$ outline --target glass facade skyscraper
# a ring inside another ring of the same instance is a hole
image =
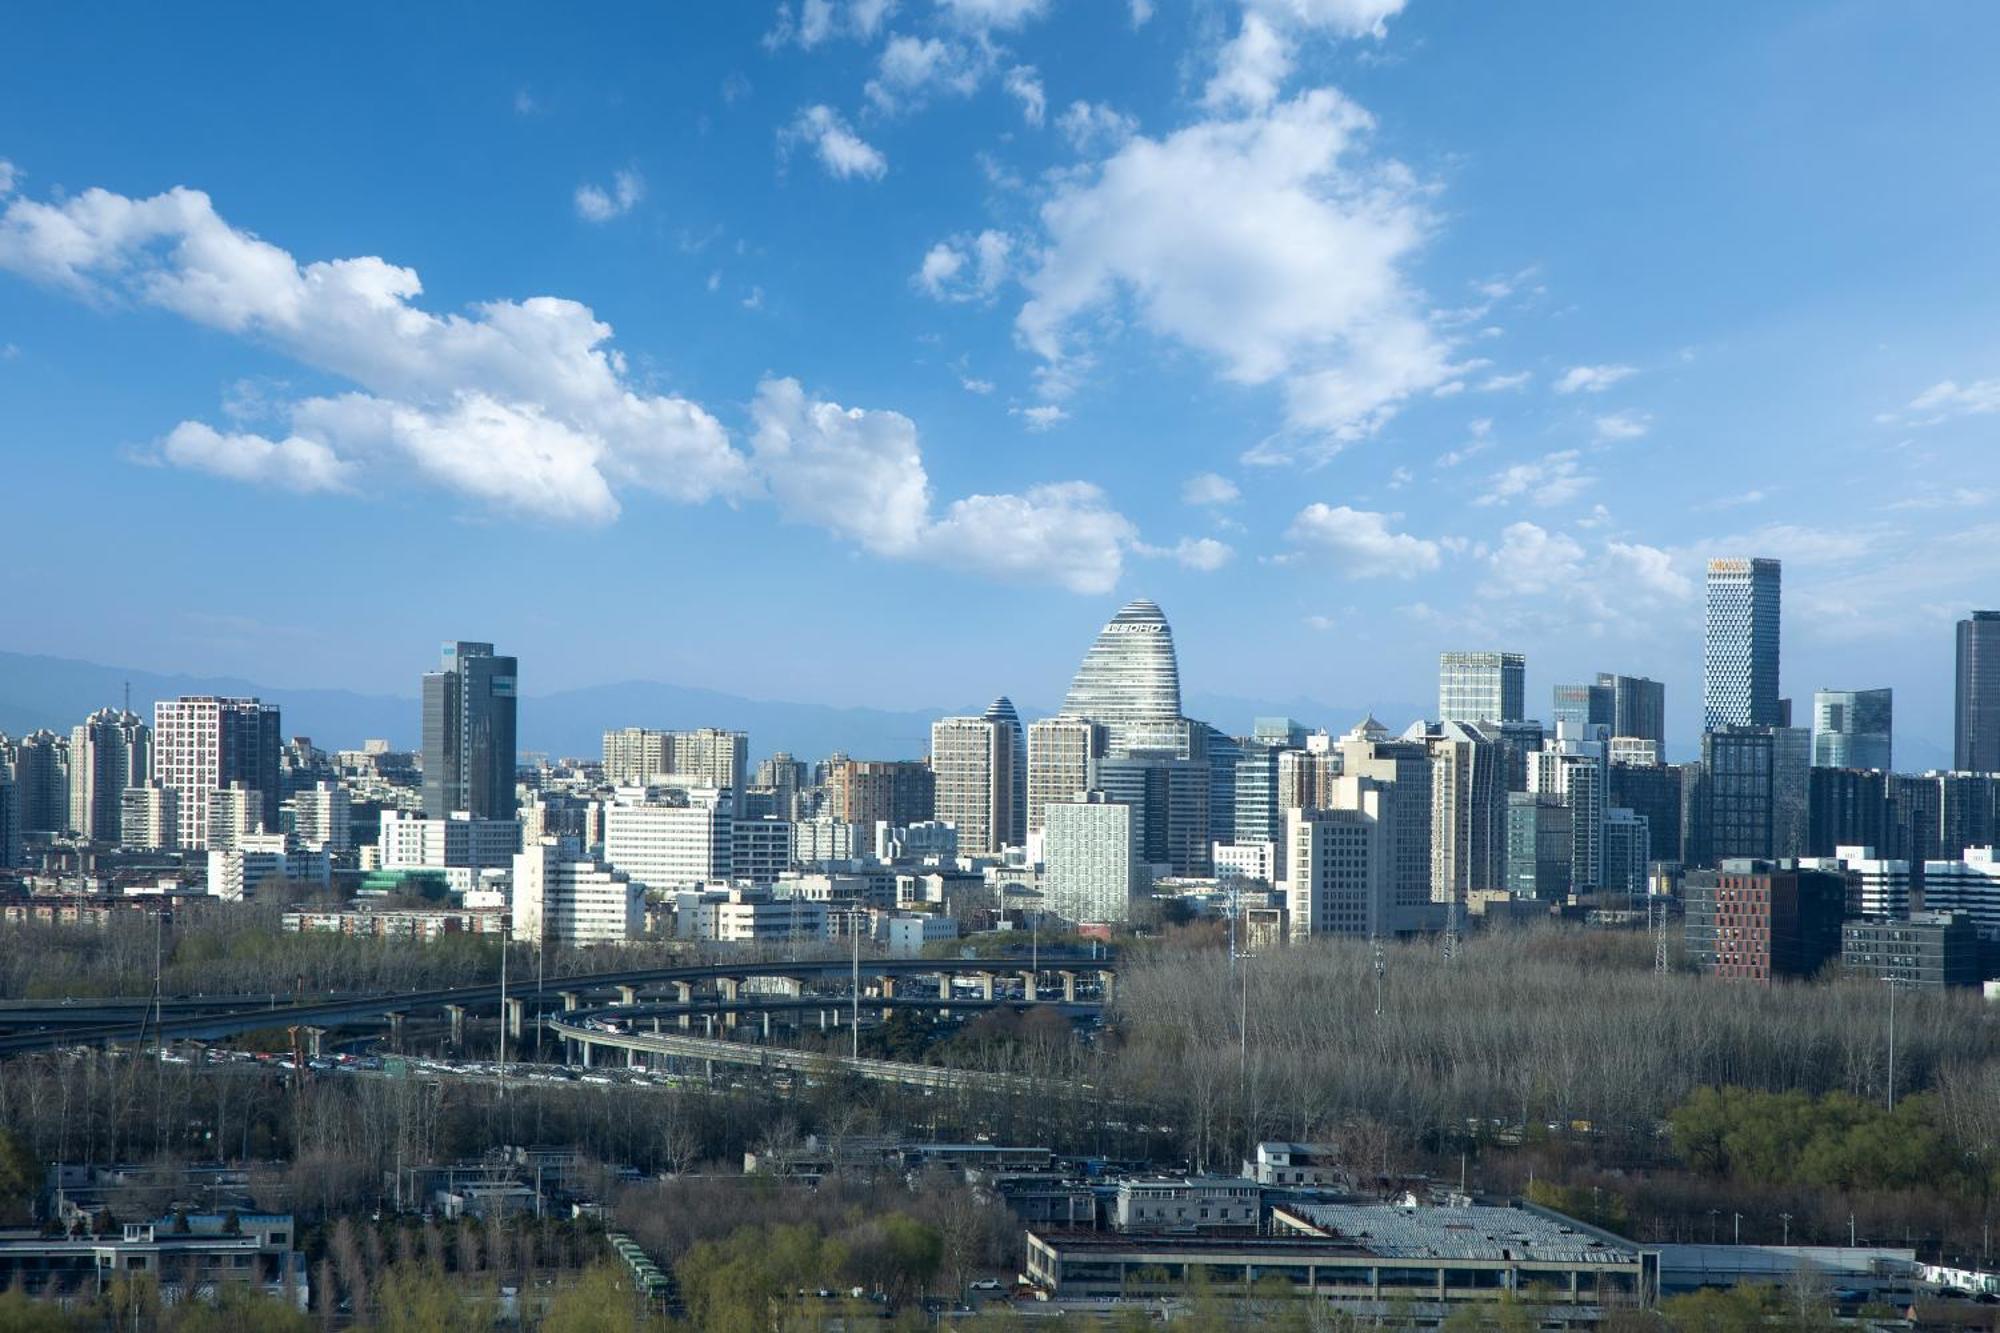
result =
[[[1511,722],[1525,719],[1525,658],[1522,654],[1499,652],[1446,652],[1440,655],[1439,697],[1439,720],[1444,721],[1473,722]]]
[[[1975,611],[1957,625],[1954,769],[1963,772],[2000,772],[2000,610]]]
[[[1703,711],[1705,732],[1731,726],[1780,726],[1779,665],[1781,561],[1762,558],[1722,558],[1708,561],[1706,625],[1704,642]]]
[[[1893,704],[1890,688],[1853,691],[1815,691],[1812,723],[1814,767],[1891,770]]]
[[[440,820],[462,810],[478,818],[504,820],[516,817],[517,707],[517,659],[495,655],[491,643],[453,642],[444,645],[440,670],[424,675],[422,693],[423,803],[426,817]]]

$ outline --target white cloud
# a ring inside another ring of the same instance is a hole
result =
[[[1057,118],[1057,127],[1074,149],[1080,153],[1094,153],[1121,146],[1137,132],[1137,120],[1106,104],[1078,100],[1071,103]]]
[[[182,422],[161,442],[160,454],[169,463],[239,481],[271,485],[300,492],[337,491],[346,490],[352,466],[342,461],[321,441],[292,436],[276,442],[254,434],[218,432],[201,422]]]
[[[938,7],[946,16],[963,27],[980,32],[990,29],[1013,29],[1042,16],[1049,7],[1049,0],[938,0]]]
[[[1101,593],[1116,585],[1125,551],[1137,547],[1137,530],[1089,483],[1065,482],[1032,487],[1020,494],[976,495],[952,502],[939,517],[932,517],[931,492],[913,421],[897,412],[849,408],[809,397],[794,379],[770,379],[761,384],[752,407],[754,454],[766,486],[785,516],[827,529],[878,555],[923,561],[958,570],[1015,580],[1053,582],[1078,592]]]
[[[1488,377],[1477,386],[1481,392],[1497,392],[1522,388],[1532,380],[1532,372],[1523,371],[1511,374],[1498,374]]]
[[[1582,392],[1599,393],[1636,373],[1635,368],[1628,365],[1580,365],[1569,368],[1556,382],[1553,388],[1557,394],[1566,395]]]
[[[1925,390],[1910,401],[1904,413],[1888,413],[1877,419],[1886,422],[1906,421],[1911,424],[1931,425],[1955,418],[2000,412],[2000,378],[1975,381],[1962,385],[1953,380],[1944,380]]]
[[[996,387],[994,381],[968,376],[961,376],[961,385],[968,392],[979,395],[987,395],[992,393]]]
[[[1037,433],[1047,431],[1069,419],[1069,413],[1059,405],[1042,404],[1025,407],[1014,407],[1009,409],[1009,414],[1023,419],[1029,430]]]
[[[1204,91],[1204,103],[1213,109],[1241,108],[1254,111],[1268,107],[1280,94],[1294,64],[1294,50],[1302,34],[1317,31],[1340,37],[1384,36],[1387,19],[1402,10],[1404,0],[1245,0],[1237,34],[1222,48],[1217,71]]]
[[[879,180],[887,170],[887,161],[882,153],[859,137],[836,111],[825,105],[819,104],[803,108],[789,125],[779,132],[780,149],[786,153],[799,144],[810,145],[827,173],[837,179],[860,177]]]
[[[1942,490],[1935,490],[1893,502],[1886,507],[1892,510],[1922,510],[1979,508],[1992,503],[2000,493],[1993,490],[1960,486]]]
[[[763,39],[767,49],[774,50],[793,43],[804,49],[810,49],[834,37],[843,36],[863,40],[872,39],[895,7],[894,0],[844,0],[843,4],[830,0],[801,0],[796,12],[790,4],[779,4],[773,28]]]
[[[10,160],[0,158],[0,198],[4,198],[13,193],[16,186],[18,175],[17,169]]]
[[[574,197],[576,211],[583,219],[594,222],[605,222],[628,213],[644,195],[644,181],[636,171],[622,170],[615,174],[613,184],[609,190],[587,183],[577,187]]]
[[[1490,574],[1487,591],[1507,595],[1541,595],[1573,585],[1579,577],[1584,556],[1583,546],[1565,534],[1550,532],[1535,524],[1526,521],[1513,523],[1503,530],[1501,543],[1487,558]]]
[[[1322,614],[1315,613],[1304,616],[1304,623],[1311,629],[1321,632],[1326,632],[1335,628],[1338,622],[1332,617]]]
[[[1213,109],[1242,108],[1259,111],[1275,101],[1292,69],[1292,42],[1258,12],[1245,12],[1237,35],[1224,46],[1217,72],[1204,90],[1203,103]]]
[[[876,74],[863,88],[876,109],[887,114],[921,104],[934,90],[965,96],[975,92],[992,68],[994,51],[982,44],[900,34],[890,37],[878,57]]]
[[[1767,497],[1767,492],[1761,489],[1751,489],[1744,492],[1713,498],[1696,507],[1706,511],[1716,511],[1762,503]]]
[[[1537,460],[1512,465],[1489,477],[1486,490],[1473,502],[1477,505],[1488,506],[1524,498],[1539,506],[1553,506],[1574,499],[1596,481],[1595,477],[1581,471],[1578,450],[1564,450],[1547,454]]]
[[[1240,490],[1232,480],[1215,473],[1210,472],[1196,475],[1183,484],[1182,493],[1184,503],[1201,506],[1215,506],[1232,504],[1240,499]]]
[[[1153,0],[1129,0],[1129,10],[1130,20],[1134,28],[1141,27],[1152,18],[1154,11]]]
[[[1626,411],[1597,416],[1593,423],[1597,441],[1605,443],[1624,441],[1643,437],[1650,431],[1651,418],[1644,413]]]
[[[1439,567],[1442,549],[1437,542],[1390,530],[1389,522],[1399,516],[1315,502],[1302,509],[1291,524],[1286,537],[1296,546],[1331,553],[1346,578],[1391,577],[1407,578]]]
[[[1233,558],[1235,550],[1227,544],[1212,538],[1183,538],[1173,549],[1173,556],[1184,567],[1202,572],[1212,572],[1221,568]]]
[[[930,493],[914,422],[898,412],[842,408],[834,403],[809,399],[796,379],[768,379],[761,383],[751,409],[753,425],[751,443],[758,469],[783,515],[848,537],[875,554],[903,556],[915,551],[929,525]]]
[[[1046,111],[1046,97],[1043,85],[1034,66],[1016,66],[1007,71],[1004,81],[1006,91],[1020,101],[1024,118],[1031,126],[1040,127],[1044,123]]]
[[[1401,271],[1429,228],[1419,188],[1399,164],[1360,160],[1360,143],[1372,123],[1366,113],[1331,89],[1319,89],[1252,116],[1201,121],[1161,139],[1133,137],[1094,170],[1062,182],[1040,211],[1047,238],[1016,323],[1019,336],[1059,381],[1074,377],[1079,356],[1077,324],[1124,299],[1144,328],[1215,356],[1228,379],[1244,384],[1283,383],[1289,429],[1310,438],[1302,451],[1320,457],[1379,428],[1407,397],[1450,379],[1447,349],[1434,334]]]
[[[765,297],[764,291],[760,285],[753,285],[749,291],[739,302],[740,306],[747,310],[757,310],[763,308]]]
[[[1013,245],[1012,238],[1005,233],[990,229],[973,236],[958,235],[933,245],[926,253],[911,282],[934,299],[957,302],[991,298],[1007,276]]]
[[[742,493],[749,481],[748,466],[717,421],[696,403],[635,386],[609,342],[612,330],[581,303],[550,297],[486,302],[463,314],[436,315],[413,303],[423,290],[415,272],[372,256],[299,264],[287,251],[228,225],[200,191],[181,188],[141,200],[94,188],[54,204],[17,197],[0,216],[0,266],[94,300],[129,300],[171,311],[204,326],[243,336],[359,387],[360,392],[292,403],[290,434],[261,451],[250,439],[218,442],[191,431],[165,459],[269,477],[281,465],[308,476],[337,475],[358,489],[367,473],[382,489],[414,471],[466,496],[549,518],[603,520],[618,512],[613,485],[636,485],[686,502]],[[288,445],[295,438],[319,445],[340,467]],[[490,458],[466,459],[467,439],[490,451]]]

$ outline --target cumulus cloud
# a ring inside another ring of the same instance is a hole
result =
[[[1183,538],[1173,549],[1173,556],[1184,567],[1202,572],[1212,572],[1221,568],[1233,558],[1234,550],[1227,544],[1212,538]]]
[[[575,209],[580,217],[591,222],[606,222],[630,212],[644,195],[644,181],[636,171],[622,170],[616,173],[609,190],[589,183],[578,186],[574,196]]]
[[[1628,365],[1582,365],[1571,367],[1555,382],[1554,389],[1557,394],[1568,395],[1580,392],[1599,393],[1636,373],[1635,368]]]
[[[822,103],[800,109],[795,119],[779,131],[780,151],[787,154],[798,146],[809,146],[825,171],[836,179],[866,178],[879,180],[887,171],[887,160],[881,152],[858,136],[837,111]]]
[[[1314,502],[1301,510],[1288,529],[1287,538],[1296,547],[1330,554],[1347,578],[1394,577],[1408,578],[1437,568],[1442,561],[1440,543],[1391,530],[1390,522],[1400,516]]]
[[[1430,225],[1419,188],[1401,165],[1365,160],[1360,146],[1372,123],[1367,113],[1332,89],[1320,89],[1237,119],[1205,119],[1158,140],[1135,135],[1095,168],[1062,181],[1040,211],[1045,239],[1015,326],[1022,342],[1042,359],[1051,386],[1073,382],[1083,355],[1077,326],[1124,303],[1141,327],[1211,355],[1232,382],[1283,385],[1289,431],[1306,439],[1299,452],[1319,457],[1377,430],[1408,397],[1449,380],[1448,350],[1431,328],[1402,271]]]
[[[1579,453],[1575,449],[1548,453],[1539,459],[1512,465],[1490,476],[1485,490],[1473,503],[1487,507],[1523,498],[1539,506],[1553,506],[1576,498],[1595,481],[1595,477],[1581,471]]]
[[[1506,595],[1537,595],[1567,586],[1578,578],[1585,552],[1580,543],[1563,533],[1551,532],[1531,522],[1521,521],[1505,527],[1499,544],[1486,559],[1490,570],[1489,591]]]
[[[1601,633],[1614,627],[1628,633],[1651,634],[1674,622],[1695,602],[1695,583],[1681,569],[1678,554],[1644,544],[1610,541],[1592,548],[1571,535],[1524,521],[1506,526],[1497,544],[1482,554],[1486,574],[1479,584],[1480,595],[1508,626],[1545,631]]]
[[[890,37],[878,57],[876,73],[864,86],[864,91],[878,111],[891,113],[919,105],[935,91],[966,96],[977,90],[993,66],[994,50],[981,43],[900,34]],[[1032,69],[1025,71],[1032,80]],[[1039,82],[1034,85],[1039,96]],[[1008,87],[1013,90],[1011,75]]]
[[[1046,111],[1046,95],[1037,71],[1033,66],[1016,66],[1007,71],[1004,81],[1005,90],[1020,102],[1024,118],[1031,126],[1040,127],[1044,123]]]
[[[850,408],[810,397],[794,379],[770,379],[761,384],[753,406],[753,449],[760,474],[784,516],[835,532],[875,554],[932,563],[957,570],[1022,581],[1051,581],[1078,592],[1099,593],[1116,585],[1126,550],[1137,548],[1137,530],[1094,485],[1077,481],[1034,486],[1019,494],[975,495],[954,501],[934,517],[930,485],[912,420],[892,411]]]
[[[357,386],[359,391],[290,404],[290,434],[280,438],[177,432],[161,450],[164,460],[245,479],[276,480],[280,469],[318,489],[415,472],[465,495],[551,518],[604,520],[618,513],[613,485],[636,485],[686,502],[739,494],[749,482],[748,466],[712,415],[688,399],[646,391],[629,380],[622,356],[608,347],[612,331],[585,305],[553,297],[485,302],[465,314],[435,314],[415,304],[423,289],[416,272],[372,256],[299,264],[287,251],[229,225],[200,191],[181,188],[140,200],[93,188],[54,204],[16,197],[0,215],[0,267],[98,301],[131,301],[171,311],[199,324],[248,338]],[[466,459],[467,441],[476,442],[481,458]]]
[[[1005,233],[988,228],[975,236],[957,235],[934,245],[926,253],[912,281],[918,288],[934,299],[957,302],[991,298],[1008,274],[1013,240]]]
[[[14,192],[17,179],[17,170],[14,164],[9,160],[0,157],[0,198],[4,198]]]
[[[831,0],[801,0],[796,10],[789,4],[780,4],[772,31],[764,37],[765,47],[774,50],[790,43],[809,50],[836,36],[867,40],[872,38],[895,7],[894,0],[845,0],[844,4]]]
[[[1295,47],[1303,34],[1318,32],[1340,37],[1384,36],[1387,19],[1401,11],[1405,0],[1245,0],[1237,34],[1222,48],[1217,71],[1205,89],[1204,102],[1213,108],[1263,109],[1277,99],[1293,67]]]
[[[1240,490],[1232,480],[1215,473],[1210,472],[1196,475],[1185,482],[1182,489],[1182,499],[1186,504],[1202,506],[1215,506],[1231,504],[1240,499]]]

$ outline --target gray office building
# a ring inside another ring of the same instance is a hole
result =
[[[1807,841],[1810,780],[1810,741],[1805,729],[1732,726],[1703,734],[1701,767],[1706,861],[1717,862],[1734,858],[1782,859],[1803,856]]]
[[[1954,769],[1961,772],[2000,773],[2000,611],[1982,609],[1957,624]]]
[[[1502,652],[1445,652],[1440,655],[1439,697],[1439,721],[1503,723],[1525,718],[1525,659],[1522,654]]]
[[[1779,694],[1781,561],[1762,558],[1723,558],[1708,561],[1703,688],[1704,731],[1726,727],[1784,725]]]
[[[1566,723],[1579,728],[1597,726],[1607,729],[1607,734],[1618,734],[1614,727],[1614,692],[1607,684],[1558,684],[1553,689],[1552,720],[1558,727]]]
[[[1617,737],[1634,737],[1653,740],[1665,751],[1665,721],[1664,684],[1653,679],[1598,672],[1595,684],[1598,689],[1609,689],[1611,696],[1611,735]]]
[[[1847,972],[1874,980],[1893,981],[1897,986],[1926,989],[1978,986],[1980,980],[1979,941],[1973,919],[1963,912],[1916,912],[1905,918],[1849,920],[1842,925],[1841,959]]]
[[[423,806],[426,817],[440,820],[462,810],[477,818],[501,820],[516,818],[517,702],[517,659],[495,655],[491,643],[453,642],[444,644],[440,669],[422,677]]]
[[[1845,691],[1819,690],[1813,695],[1813,763],[1815,767],[1891,771],[1893,702],[1890,688]]]

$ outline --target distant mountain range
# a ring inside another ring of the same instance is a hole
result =
[[[745,730],[755,756],[782,749],[812,759],[838,749],[860,757],[915,757],[927,751],[930,722],[948,712],[981,711],[985,703],[896,710],[753,699],[707,689],[644,680],[593,686],[523,698],[518,726],[521,748],[559,755],[596,755],[606,728],[634,725],[667,728],[712,726]],[[64,731],[98,708],[120,705],[129,682],[134,711],[150,720],[154,701],[190,693],[254,696],[281,707],[286,734],[311,736],[323,749],[351,748],[375,736],[407,749],[418,744],[419,708],[417,697],[369,694],[337,689],[286,689],[263,686],[240,678],[168,674],[41,655],[0,652],[0,732],[16,735],[41,727]],[[1189,713],[1231,733],[1246,733],[1255,717],[1288,715],[1310,726],[1343,731],[1370,711],[1395,731],[1425,712],[1421,705],[1392,701],[1341,707],[1303,699],[1276,702],[1194,692],[1184,700]],[[1024,721],[1054,713],[1054,705],[1038,707],[1016,700]]]

